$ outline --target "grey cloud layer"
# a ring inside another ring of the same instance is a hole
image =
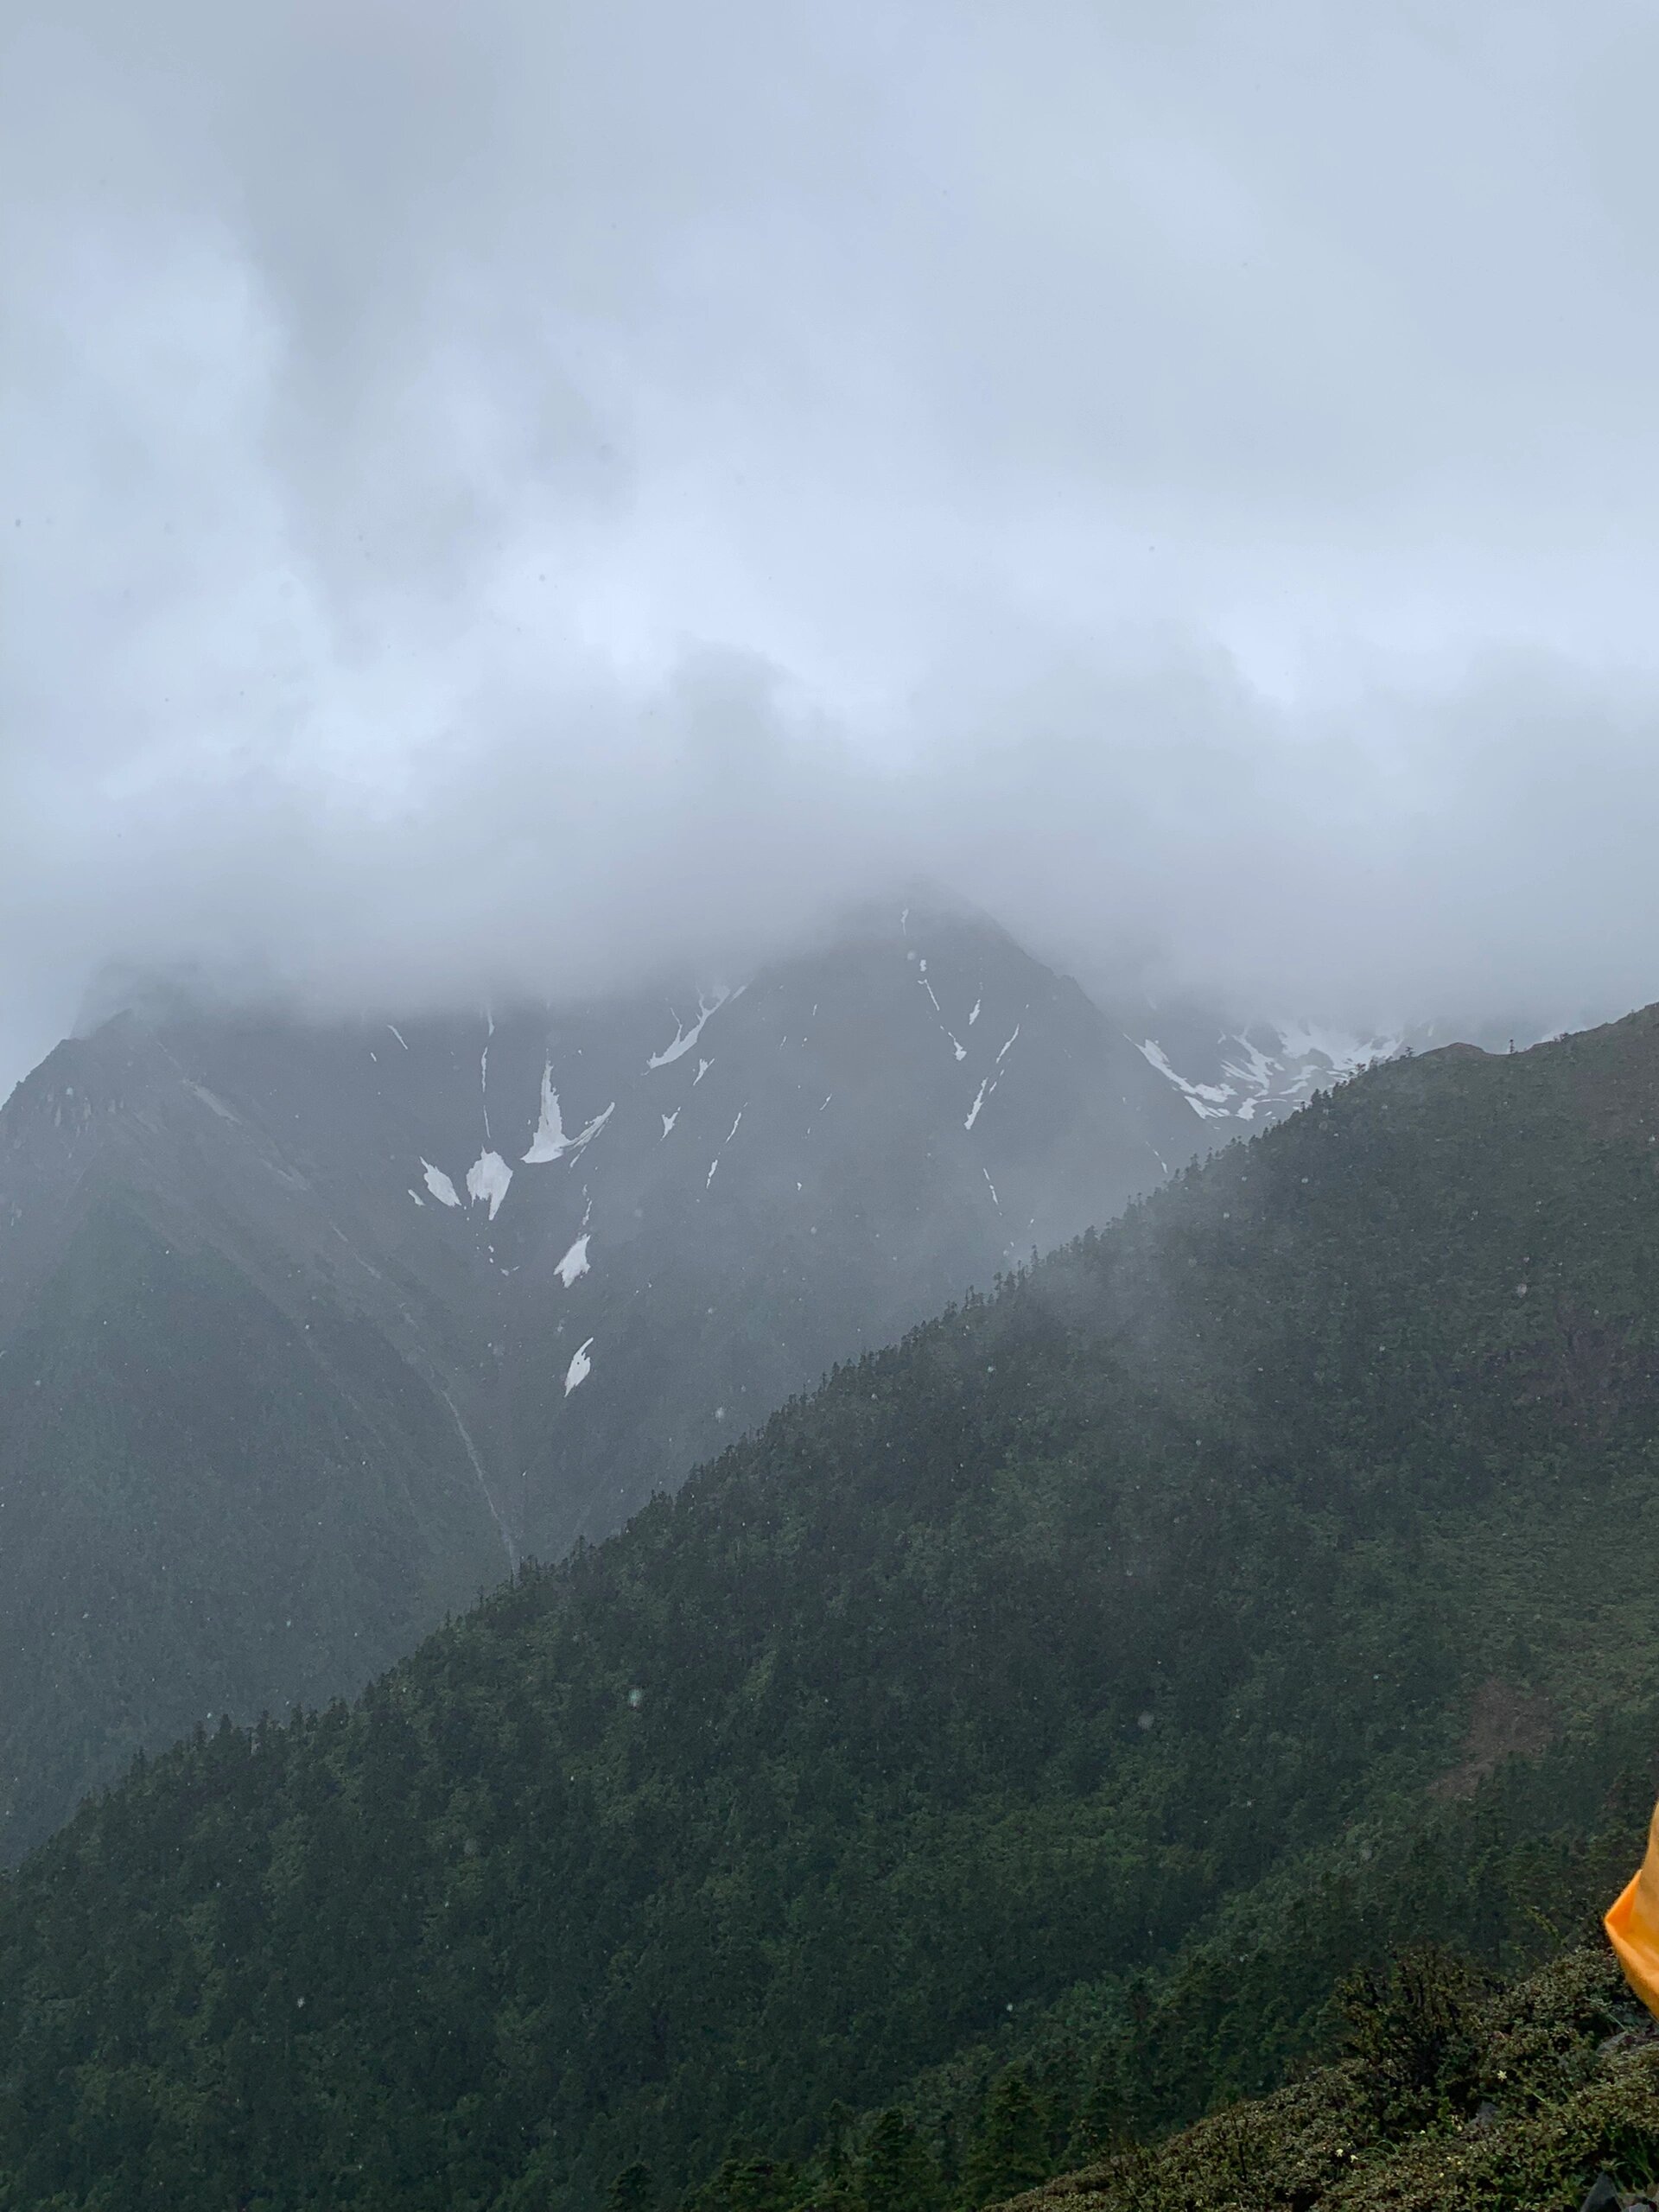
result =
[[[7,487],[0,593],[0,1084],[62,1027],[101,963],[204,965],[332,1004],[601,988],[674,959],[728,966],[815,927],[842,901],[924,874],[958,886],[1090,978],[1355,1016],[1615,1007],[1658,995],[1659,672],[1649,632],[1659,497],[1653,19],[1632,6],[1077,5],[577,6],[354,0],[248,10],[13,3],[0,58],[0,478]]]

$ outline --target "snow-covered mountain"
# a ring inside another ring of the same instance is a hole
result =
[[[241,1716],[348,1691],[521,1559],[598,1537],[836,1362],[887,1339],[1008,1265],[1104,1217],[1207,1145],[1185,1092],[1081,994],[983,920],[915,909],[864,923],[833,948],[751,976],[577,1008],[314,1026],[256,1014],[126,1014],[55,1051],[0,1112],[0,1790],[11,1848],[30,1840],[130,1754],[227,1709]]]
[[[1433,1040],[1430,1032],[1368,1035],[1305,1021],[1253,1023],[1231,1032],[1192,1014],[1173,1014],[1147,1007],[1125,1031],[1148,1064],[1171,1085],[1201,1123],[1232,1123],[1259,1130],[1306,1103],[1314,1094],[1369,1067]],[[1238,1132],[1212,1128],[1206,1132],[1205,1148]]]

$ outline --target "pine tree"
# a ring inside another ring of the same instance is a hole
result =
[[[686,2212],[786,2212],[802,2195],[800,2171],[790,2161],[774,2159],[734,2145],[713,2176],[685,2200]]]
[[[1116,2044],[1109,2043],[1100,2051],[1067,2153],[1068,2163],[1079,2165],[1116,2149],[1129,2139],[1128,2120],[1120,2054]]]
[[[1038,2185],[1049,2173],[1040,2112],[1022,2070],[1010,2067],[996,2079],[970,2147],[966,2174],[968,2200],[975,2205],[999,2202]]]
[[[932,2160],[914,2125],[899,2107],[890,2107],[879,2114],[871,2129],[859,2170],[858,2196],[865,2212],[932,2212],[939,2199],[938,2177]]]
[[[612,2181],[606,2201],[606,2212],[652,2212],[657,2196],[654,2174],[647,2164],[636,2161],[620,2171]]]
[[[815,2193],[816,2197],[842,2197],[850,2193],[853,2179],[853,2163],[849,2148],[856,2117],[852,2108],[840,2099],[832,2101],[826,2116],[823,2135],[816,2162],[821,2186]]]

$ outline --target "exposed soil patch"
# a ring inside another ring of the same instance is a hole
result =
[[[1557,1723],[1553,1704],[1544,1694],[1519,1688],[1493,1675],[1477,1688],[1459,1762],[1431,1785],[1431,1795],[1451,1799],[1467,1798],[1510,1756],[1535,1756],[1548,1747],[1556,1733]]]

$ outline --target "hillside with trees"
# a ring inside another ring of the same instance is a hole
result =
[[[246,1732],[226,1726],[145,1765],[35,1853],[0,1888],[0,2206],[170,2212],[241,2206],[725,2208],[748,2212],[839,2196],[880,2212],[988,2202],[1277,2080],[1342,2036],[1332,1992],[1344,1977],[1430,1937],[1506,1973],[1563,1945],[1638,1845],[1659,1729],[1659,1019],[1651,1014],[1511,1058],[1453,1050],[1381,1067],[798,1400],[608,1542],[518,1581],[433,1637],[358,1700]]]

